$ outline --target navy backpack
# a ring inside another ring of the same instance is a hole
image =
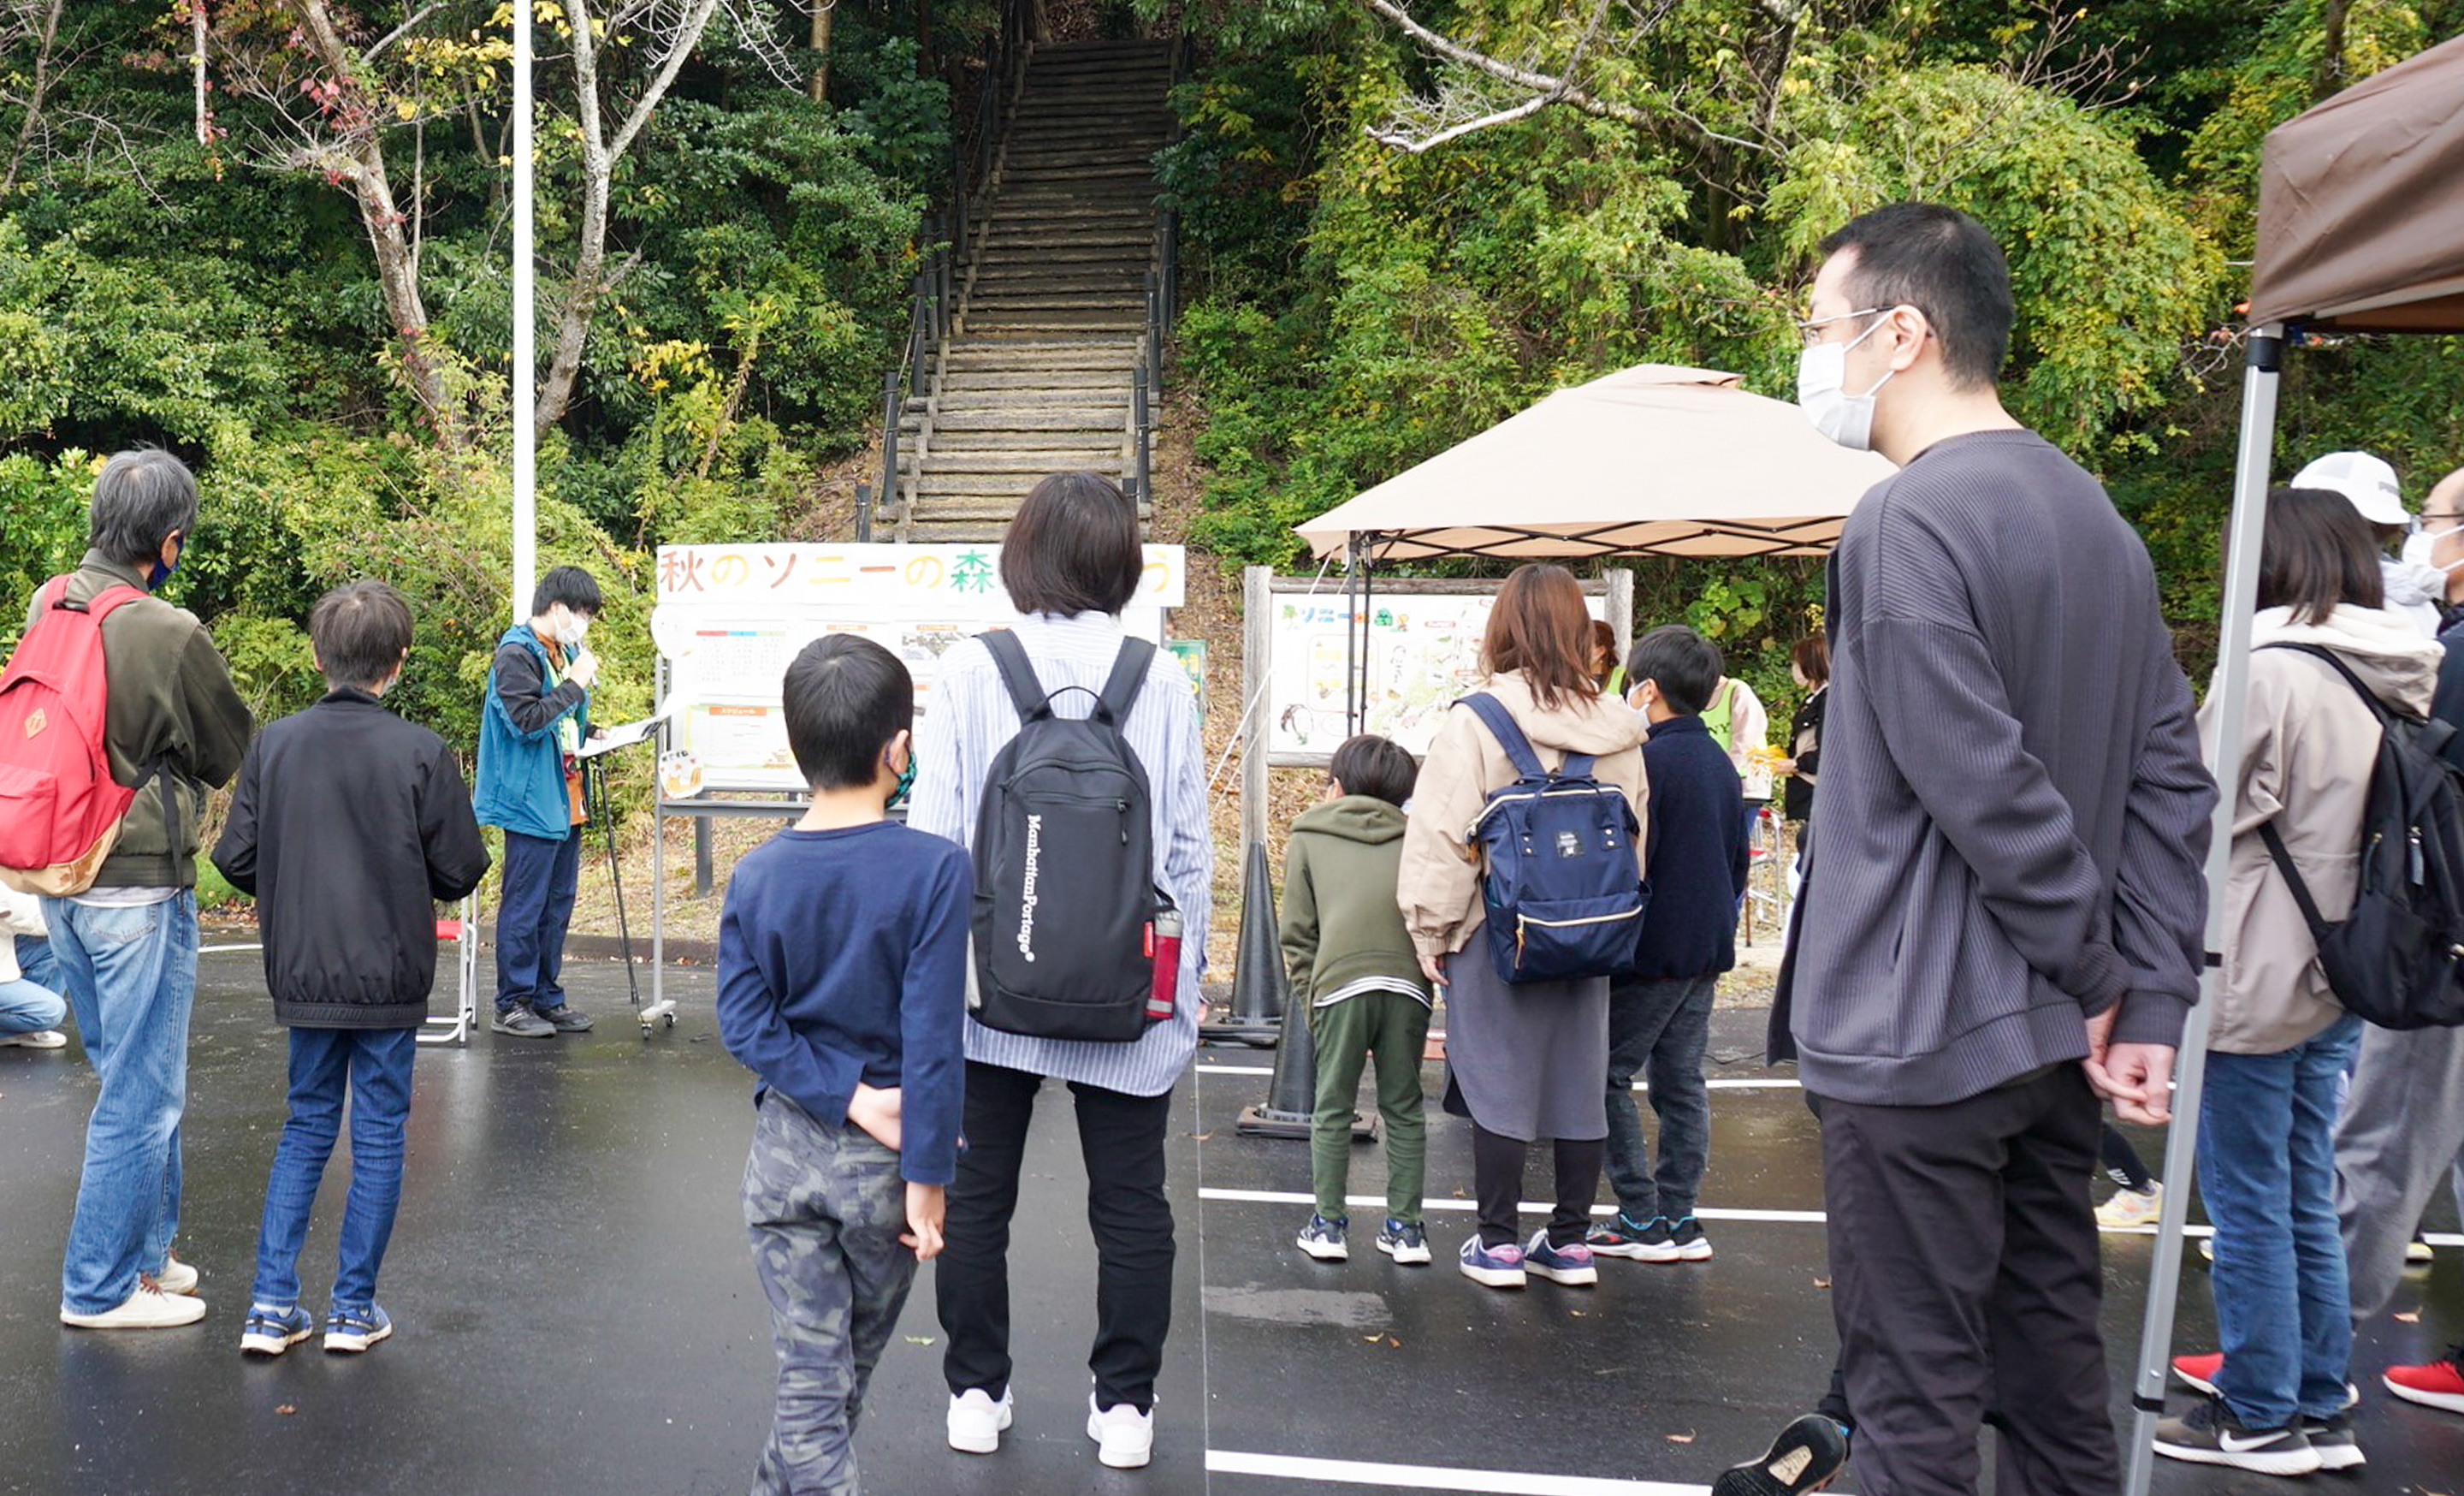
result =
[[[1497,973],[1507,983],[1555,981],[1615,974],[1631,971],[1649,892],[1638,870],[1639,821],[1625,793],[1592,777],[1594,756],[1570,753],[1556,771],[1544,770],[1529,740],[1501,703],[1485,691],[1463,698],[1504,749],[1519,777],[1490,793],[1466,838],[1481,855],[1487,946]]]

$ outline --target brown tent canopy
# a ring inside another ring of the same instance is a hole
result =
[[[2250,324],[2291,322],[2354,331],[2443,331],[2464,327],[2464,38],[2456,38],[2369,78],[2276,129],[2265,142]]]

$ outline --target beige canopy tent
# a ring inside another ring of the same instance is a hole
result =
[[[2255,583],[2273,454],[2277,386],[2289,334],[2300,329],[2464,334],[2464,39],[2459,37],[2374,76],[2280,126],[2265,140],[2242,414],[2216,676],[2209,705],[2215,722],[2214,778],[2225,786],[2238,782]],[[2210,904],[2202,996],[2183,1038],[2164,1176],[2168,1186],[2155,1253],[2134,1395],[2136,1415],[2125,1491],[2145,1496],[2153,1475],[2153,1420],[2162,1412],[2196,1140],[2208,1029],[2217,983],[2234,802],[2228,793],[2217,807],[2206,869]]]
[[[1747,392],[1733,373],[1646,364],[1554,392],[1529,409],[1297,527],[1320,558],[1347,553],[1370,563],[1464,555],[1520,559],[1646,553],[1681,556],[1816,556],[1829,551],[1856,501],[1894,470],[1880,456],[1846,451],[1818,434],[1795,405]]]

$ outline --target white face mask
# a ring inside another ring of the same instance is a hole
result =
[[[1869,450],[1876,394],[1897,371],[1887,370],[1880,381],[1862,394],[1848,394],[1844,389],[1846,353],[1883,325],[1880,320],[1850,342],[1818,344],[1802,351],[1798,375],[1797,402],[1822,435],[1850,450]]]
[[[2417,530],[2406,539],[2401,551],[2401,559],[2406,564],[2443,573],[2452,572],[2459,567],[2464,567],[2464,557],[2442,566],[2433,561],[2433,551],[2437,541],[2464,530],[2464,524],[2434,531]]]
[[[578,646],[583,643],[588,632],[590,619],[567,611],[562,615],[557,626],[557,636],[562,643]]]

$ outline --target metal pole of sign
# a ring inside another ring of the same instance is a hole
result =
[[[2162,1416],[2193,1171],[2209,1027],[2222,974],[2221,952],[2237,785],[2239,775],[2252,635],[2283,339],[2281,324],[2254,328],[2249,338],[2238,465],[2235,477],[2215,686],[2210,699],[2216,739],[2207,746],[2215,780],[2223,789],[2214,815],[2205,871],[2209,898],[2200,1001],[2190,1015],[2182,1039],[2164,1169],[2165,1196],[2153,1260],[2134,1394],[2125,1492],[2145,1496],[2152,1480],[2154,1423]]]
[[[1346,736],[1357,733],[1360,663],[1358,650],[1359,638],[1353,624],[1353,610],[1356,605],[1363,548],[1359,535],[1355,532],[1351,538],[1344,592],[1344,625],[1346,636]]]
[[[536,407],[533,43],[530,0],[517,0],[513,9],[513,144],[511,313],[513,615],[517,623],[527,618],[536,582]]]
[[[1357,717],[1348,727],[1353,735],[1368,731],[1367,720],[1372,704],[1372,679],[1375,669],[1373,651],[1374,588],[1375,551],[1364,552],[1361,573],[1361,602],[1357,623],[1360,642],[1360,698]]]

